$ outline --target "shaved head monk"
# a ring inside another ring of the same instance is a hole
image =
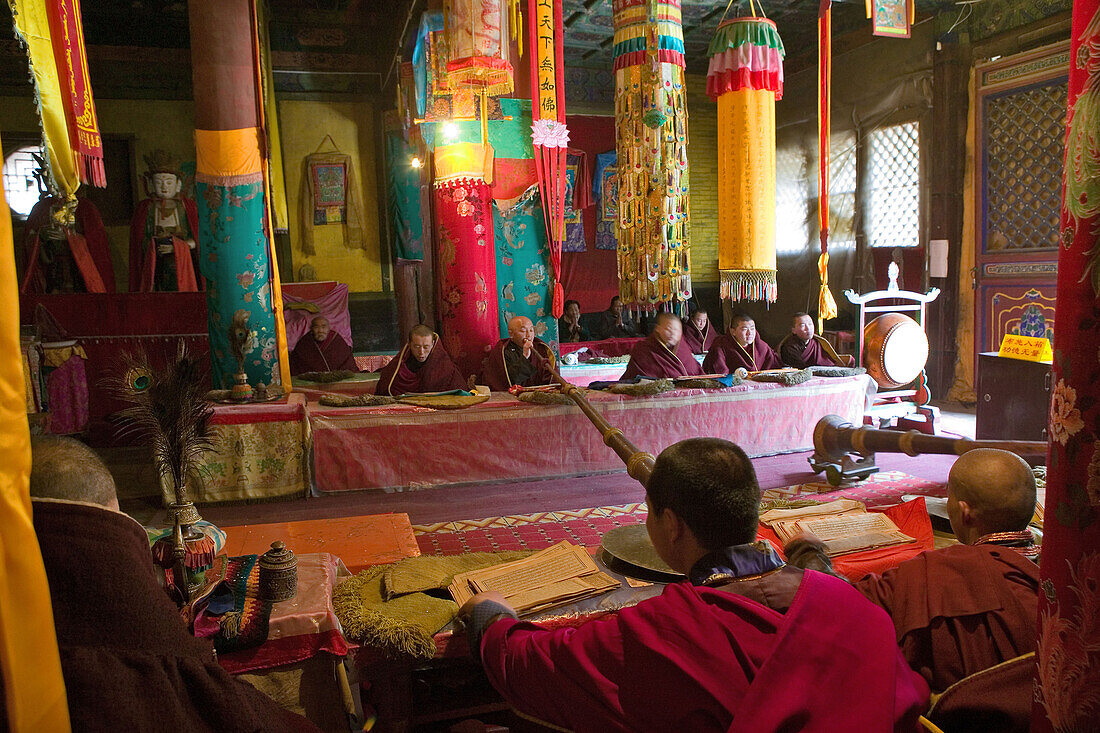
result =
[[[158,580],[144,527],[119,510],[115,484],[110,472],[92,449],[74,439],[50,436],[32,439],[30,483],[34,527],[48,584],[67,705],[73,731],[148,730],[153,727],[177,731],[319,731],[312,723],[286,710],[258,690],[226,672],[216,660],[211,640],[194,637]]]
[[[466,381],[439,340],[438,335],[423,324],[414,327],[410,332],[408,340],[401,350],[380,372],[376,394],[397,396],[408,393],[442,392],[466,388]]]
[[[508,321],[509,338],[503,339],[493,346],[483,366],[481,381],[493,391],[507,391],[514,386],[535,386],[553,383],[554,356],[549,346],[535,335],[534,325],[528,317],[517,316]]]
[[[743,314],[733,316],[728,332],[715,339],[703,364],[703,372],[729,374],[742,367],[750,372],[781,368],[783,364],[775,352],[757,333],[754,319],[750,316]]]
[[[702,308],[692,311],[689,318],[683,321],[683,338],[694,354],[704,354],[708,352],[718,334],[709,320],[708,312]]]
[[[853,356],[838,354],[827,340],[815,333],[813,320],[811,316],[803,311],[793,314],[791,331],[780,343],[778,353],[784,365],[801,369],[811,366],[824,366],[853,367],[855,364]]]
[[[646,486],[647,532],[658,555],[687,580],[669,584],[660,595],[575,627],[551,629],[520,621],[498,593],[478,594],[460,609],[472,653],[479,658],[492,685],[520,712],[573,731],[758,731],[803,730],[913,731],[929,697],[926,683],[907,666],[894,642],[894,629],[887,615],[841,579],[810,570],[802,572],[785,564],[768,543],[757,542],[759,489],[754,469],[744,452],[731,442],[713,438],[694,438],[677,443],[661,452]]]
[[[358,371],[351,348],[341,335],[331,329],[328,319],[322,316],[317,316],[312,320],[310,332],[302,336],[290,355],[290,367],[292,375],[296,375],[309,372]]]
[[[629,362],[622,379],[632,379],[638,376],[654,378],[671,378],[702,375],[703,371],[691,350],[682,338],[682,324],[679,318],[671,313],[663,312],[658,314],[655,326],[651,334],[632,348]]]
[[[912,667],[927,679],[934,691],[940,691],[968,675],[1035,650],[1039,552],[1027,527],[1035,511],[1036,489],[1032,468],[1015,454],[995,449],[976,449],[957,459],[949,475],[947,511],[960,544],[926,552],[880,575],[870,574],[853,585],[868,598],[885,609],[893,618],[900,648]],[[815,537],[793,539],[786,549],[789,561],[804,566],[829,561]]]

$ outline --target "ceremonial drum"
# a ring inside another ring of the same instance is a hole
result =
[[[869,374],[880,387],[891,389],[900,387],[914,381],[925,367],[929,351],[928,341],[923,328],[914,320],[900,313],[887,313],[866,324],[864,331],[864,363]]]

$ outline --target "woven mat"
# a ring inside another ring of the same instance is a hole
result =
[[[614,527],[644,523],[647,514],[644,502],[621,505],[493,517],[413,526],[414,534],[422,555],[447,555],[472,552],[497,552],[509,550],[540,550],[564,540],[583,546],[598,546],[603,534]],[[767,501],[829,501],[840,498],[849,498],[864,502],[870,510],[899,503],[906,494],[944,497],[946,493],[944,485],[938,482],[917,478],[900,471],[878,472],[852,488],[837,490],[824,481],[801,484],[765,491],[763,498]]]

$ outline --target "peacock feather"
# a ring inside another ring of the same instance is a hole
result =
[[[160,477],[171,482],[177,505],[187,503],[186,481],[198,467],[205,451],[212,446],[212,434],[209,422],[214,410],[205,399],[206,388],[203,362],[189,352],[184,343],[180,341],[175,361],[162,369],[154,369],[144,351],[124,354],[116,373],[104,379],[104,386],[117,398],[132,405],[119,413],[129,423],[121,432],[142,437],[152,449],[154,464]]]

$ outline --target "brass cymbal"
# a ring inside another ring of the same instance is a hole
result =
[[[627,565],[662,575],[672,579],[681,579],[685,577],[667,565],[658,555],[649,537],[644,524],[638,524],[618,527],[608,531],[601,537],[601,545],[607,554]],[[624,574],[629,574],[624,567]]]

